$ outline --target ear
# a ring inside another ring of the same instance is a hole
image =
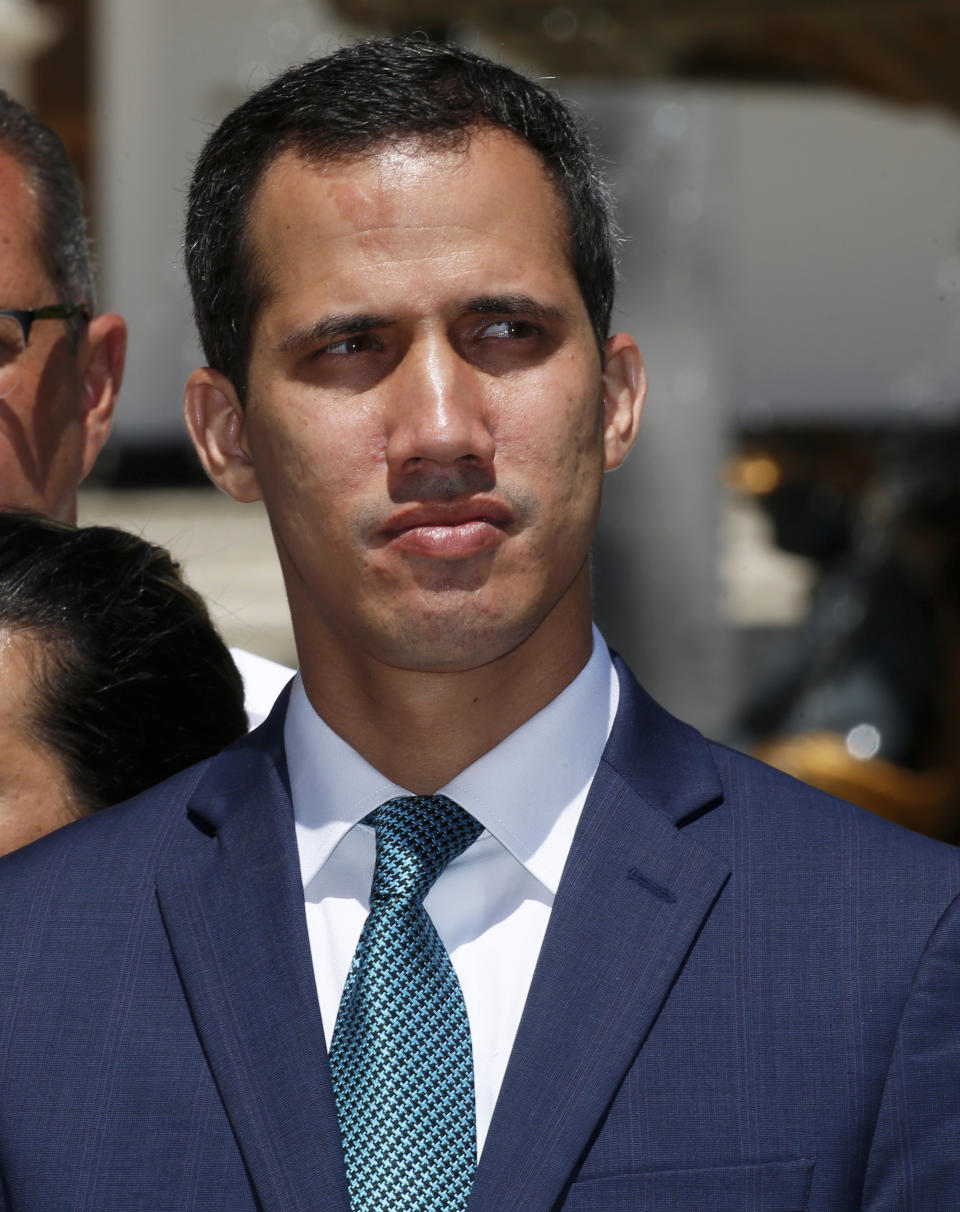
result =
[[[127,342],[127,328],[123,317],[115,313],[106,313],[95,316],[89,323],[79,346],[77,359],[82,385],[82,420],[81,481],[89,473],[109,434],[123,375]]]
[[[635,340],[627,334],[621,333],[610,337],[604,344],[603,396],[604,404],[604,469],[608,471],[620,467],[636,439],[647,386],[647,380],[644,362]]]
[[[249,502],[261,499],[260,485],[246,439],[246,417],[244,408],[231,382],[222,373],[205,366],[193,372],[186,385],[184,400],[184,417],[186,426],[205,471],[216,486],[238,501]]]

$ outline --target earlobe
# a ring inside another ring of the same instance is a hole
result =
[[[213,368],[205,367],[193,372],[187,383],[184,399],[184,417],[186,426],[205,471],[216,486],[238,501],[249,502],[261,499],[260,485],[246,442],[244,408],[230,380]]]
[[[635,340],[627,334],[621,333],[610,337],[604,345],[605,361],[603,375],[604,399],[604,469],[608,471],[619,467],[624,461],[636,438],[647,387],[647,380],[644,362]]]
[[[127,343],[127,329],[123,317],[115,313],[105,313],[96,316],[90,321],[82,340],[78,358],[82,382],[82,410],[83,442],[81,456],[81,480],[89,473],[110,432],[116,403],[122,381]]]

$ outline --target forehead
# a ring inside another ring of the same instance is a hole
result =
[[[39,213],[35,192],[27,172],[17,159],[0,144],[0,306],[31,306],[39,300],[35,296],[48,282],[39,247]]]
[[[480,130],[454,150],[417,142],[403,142],[355,158],[318,162],[293,151],[284,152],[267,168],[252,201],[248,229],[259,280],[266,298],[285,290],[290,278],[329,273],[340,263],[333,260],[349,245],[358,266],[363,254],[371,265],[389,265],[401,256],[428,261],[441,255],[450,261],[460,250],[463,261],[472,256],[493,260],[499,247],[527,248],[530,262],[539,256],[571,276],[567,216],[555,186],[539,156],[516,136],[497,130]]]

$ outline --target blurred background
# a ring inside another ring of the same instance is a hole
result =
[[[81,521],[123,524],[173,548],[232,642],[290,664],[295,656],[266,522],[258,506],[236,506],[205,486],[182,434],[182,383],[199,363],[178,246],[185,184],[202,140],[228,109],[282,68],[361,34],[417,30],[494,55],[545,79],[581,107],[609,165],[625,237],[616,328],[634,332],[647,359],[652,384],[638,450],[609,481],[594,562],[598,610],[606,635],[665,706],[708,732],[866,806],[937,836],[960,839],[960,77],[960,13],[955,0],[294,0],[0,0],[0,84],[27,103],[62,136],[88,189],[103,308],[124,312],[132,330],[128,370],[114,434],[81,501]]]

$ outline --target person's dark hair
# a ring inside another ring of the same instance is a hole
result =
[[[37,659],[32,662],[37,707],[26,728],[63,761],[79,806],[87,812],[122,801],[200,759],[216,753],[246,731],[242,682],[230,654],[213,626],[202,598],[182,581],[179,569],[164,549],[118,529],[100,526],[76,528],[32,513],[0,512],[0,630],[25,634],[37,640]]]
[[[276,157],[289,149],[319,163],[374,153],[390,143],[417,140],[433,147],[463,147],[474,132],[485,127],[503,128],[526,142],[541,159],[556,189],[569,223],[570,258],[599,344],[608,337],[615,282],[615,230],[610,192],[599,169],[595,153],[572,109],[552,92],[507,67],[461,49],[415,37],[367,39],[286,71],[231,112],[207,141],[196,166],[189,194],[184,251],[198,331],[208,363],[229,377],[242,400],[245,394],[251,328],[264,293],[246,231],[251,201],[263,174]]]
[[[22,105],[0,88],[0,148],[15,159],[27,173],[35,195],[40,223],[37,239],[38,251],[60,302],[87,301],[92,312],[95,306],[94,287],[81,186],[62,142],[51,129],[39,121]],[[74,349],[83,331],[84,319],[78,315],[65,321],[67,332]]]

